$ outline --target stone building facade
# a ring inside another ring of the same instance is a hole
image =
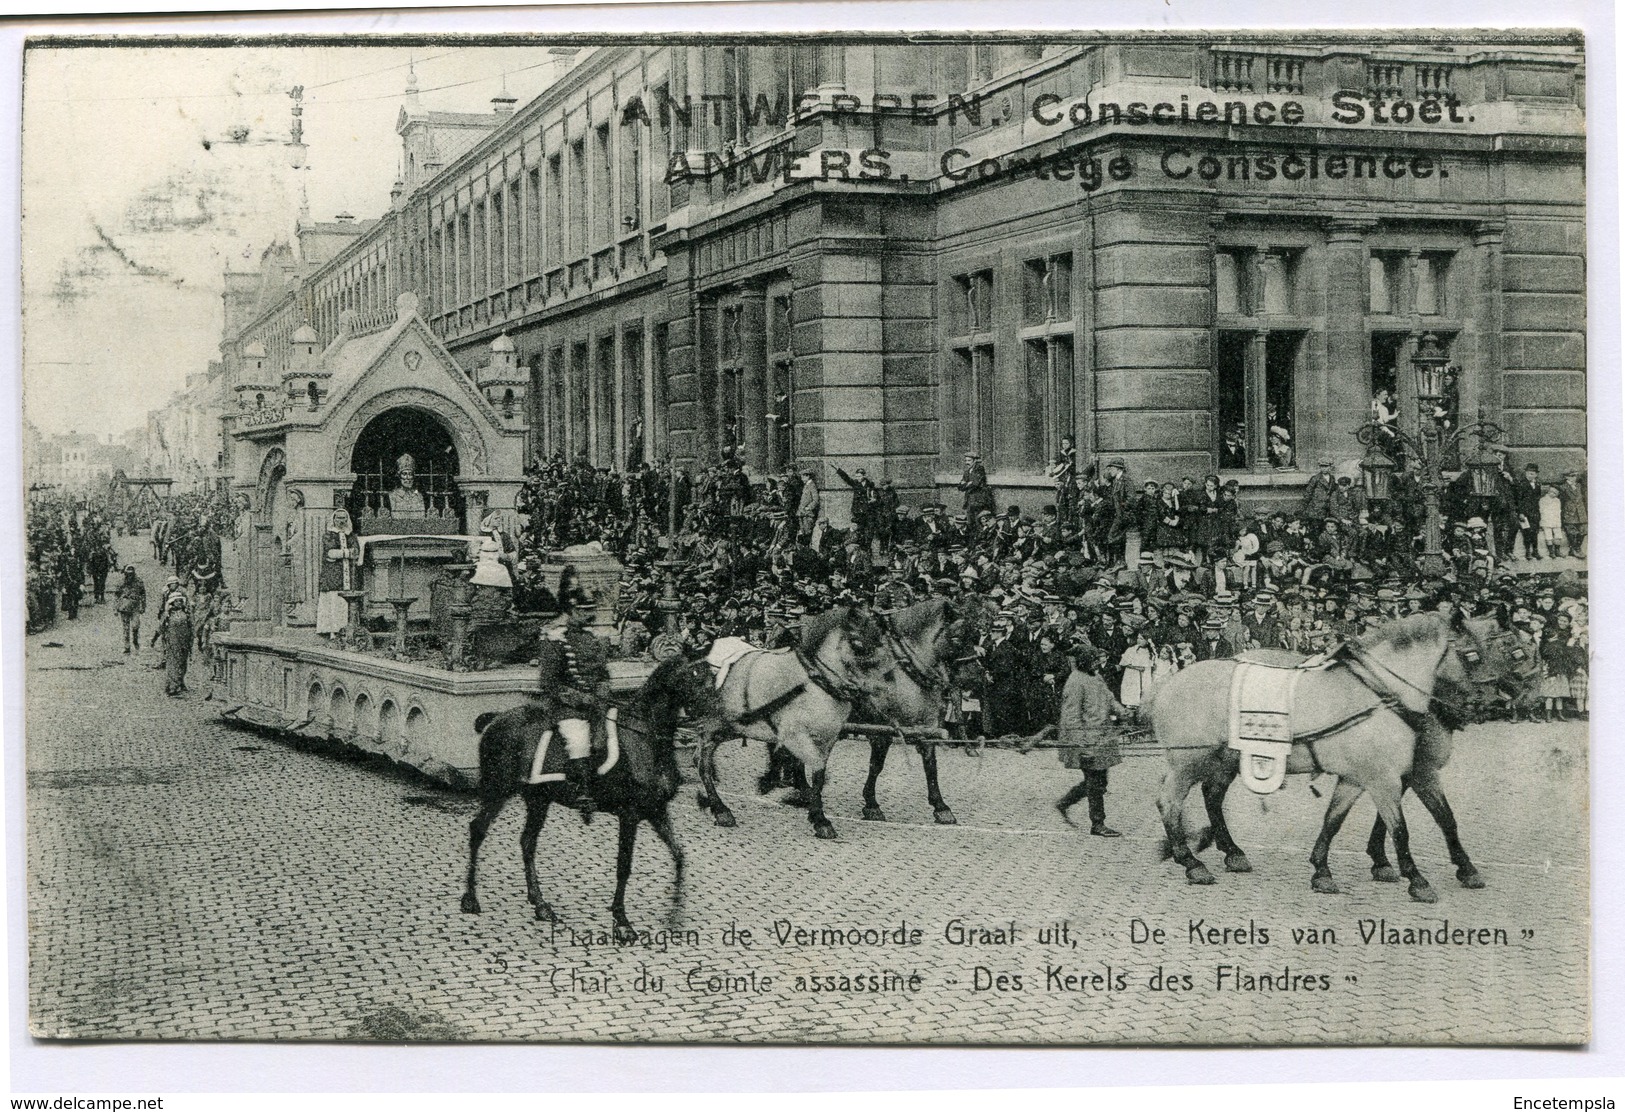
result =
[[[1577,37],[1476,33],[1471,44],[1440,38],[1110,36],[1036,42],[722,42],[600,46],[529,104],[500,100],[488,118],[424,112],[410,89],[399,127],[411,180],[397,183],[391,205],[224,337],[228,374],[257,343],[273,364],[303,322],[325,343],[414,291],[428,325],[471,375],[505,333],[527,375],[528,448],[618,467],[641,458],[707,464],[736,449],[757,475],[798,463],[890,476],[912,501],[951,494],[965,451],[980,452],[1002,496],[1044,499],[1046,465],[1068,435],[1085,459],[1123,457],[1136,480],[1218,472],[1287,498],[1321,459],[1351,460],[1377,388],[1392,388],[1402,421],[1416,420],[1409,358],[1424,335],[1435,335],[1454,363],[1460,415],[1500,420],[1518,457],[1553,470],[1583,464],[1585,449],[1584,53]]]

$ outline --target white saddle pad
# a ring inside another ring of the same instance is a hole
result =
[[[716,640],[707,654],[705,663],[713,669],[715,686],[719,689],[723,686],[729,671],[736,662],[751,653],[759,650],[745,639],[736,637],[725,637]]]

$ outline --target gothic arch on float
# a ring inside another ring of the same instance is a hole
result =
[[[334,472],[340,474],[349,473],[356,443],[363,431],[372,420],[386,411],[399,408],[417,409],[427,413],[444,426],[452,437],[462,467],[471,475],[487,475],[490,455],[485,439],[477,424],[452,398],[418,387],[402,387],[375,395],[360,406],[346,423],[335,444],[334,453]]]

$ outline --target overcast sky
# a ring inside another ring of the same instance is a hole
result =
[[[410,63],[415,67],[425,108],[485,112],[503,86],[523,104],[557,78],[569,62],[540,44],[515,48],[448,44],[412,47],[34,48],[26,54],[23,144],[23,332],[24,416],[46,433],[74,430],[116,435],[136,425],[219,353],[222,273],[228,260],[250,269],[270,241],[289,238],[298,207],[301,177],[313,219],[328,220],[343,210],[365,219],[386,210],[400,156],[394,128]],[[307,169],[293,170],[288,145],[294,85],[303,85]]]

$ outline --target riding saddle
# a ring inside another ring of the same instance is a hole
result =
[[[558,782],[566,780],[567,751],[555,728],[549,728],[537,735],[536,747],[531,757],[525,782],[531,784]],[[619,762],[618,708],[612,706],[607,709],[603,719],[593,725],[592,754],[598,760],[597,775],[604,775]]]

